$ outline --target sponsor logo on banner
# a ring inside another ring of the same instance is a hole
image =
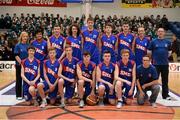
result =
[[[169,63],[169,72],[180,72],[180,63]]]
[[[15,61],[0,61],[0,70],[3,70],[1,71],[6,70],[15,70]]]

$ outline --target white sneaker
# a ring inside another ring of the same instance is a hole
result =
[[[84,101],[82,100],[80,100],[79,107],[82,108],[84,107]]]
[[[64,108],[65,107],[64,98],[63,100],[62,98],[61,103],[59,106],[60,108]]]
[[[117,109],[120,109],[123,105],[121,101],[118,101],[117,105],[116,106]]]
[[[157,107],[156,103],[151,103],[151,105],[153,108],[157,108]]]
[[[164,99],[168,100],[171,100],[171,97],[169,96]]]
[[[99,101],[98,105],[100,106],[104,106],[104,104],[103,100],[101,101]]]
[[[40,104],[36,101],[38,100],[33,100],[34,106],[38,106]]]
[[[43,107],[47,106],[47,102],[44,102],[44,100],[40,106],[40,108],[45,108]]]
[[[22,97],[17,97],[17,100],[22,100],[24,98]]]

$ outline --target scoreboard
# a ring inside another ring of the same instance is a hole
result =
[[[93,3],[110,3],[114,2],[114,0],[92,0]],[[72,3],[80,3],[84,1],[82,0],[60,0],[61,2]]]

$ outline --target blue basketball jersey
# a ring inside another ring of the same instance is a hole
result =
[[[61,62],[63,70],[62,71],[62,75],[63,75],[68,78],[71,79],[75,79],[76,75],[76,65],[78,61],[78,59],[74,57],[73,57],[71,61],[68,60],[68,58],[64,58]]]
[[[112,84],[114,79],[115,63],[114,65],[111,61],[110,63],[107,67],[105,64],[106,63],[101,62],[103,63],[101,63],[98,65],[101,71],[101,79],[102,79]]]
[[[134,59],[133,53],[132,50],[132,44],[134,39],[134,35],[130,33],[129,33],[126,35],[123,34],[125,33],[121,33],[119,34],[118,35],[118,60],[122,59],[121,58],[121,50],[124,49],[128,49],[130,52],[130,59]]]
[[[89,66],[84,66],[86,65],[82,62],[84,61],[79,61],[81,62],[78,62],[79,67],[81,68],[82,74],[83,76],[87,78],[92,80],[93,76],[92,77],[93,73],[94,69],[95,69],[96,65],[95,63],[90,61],[91,62],[87,65]]]
[[[56,57],[58,60],[61,56],[63,52],[64,42],[65,42],[65,38],[61,36],[58,37],[60,38],[56,38],[53,34],[50,38],[50,42],[53,48],[54,46],[56,49]]]
[[[41,61],[44,61],[46,59],[47,53],[47,41],[43,40],[41,41],[43,42],[37,42],[39,41],[36,40],[32,41],[31,45],[35,47],[36,51],[35,54],[35,58],[36,58]]]
[[[104,36],[103,34],[101,38],[102,46],[102,54],[101,52],[102,56],[101,54],[102,57],[105,50],[106,50],[110,51],[111,55],[111,62],[116,63],[116,58],[115,47],[117,40],[117,39],[115,35],[111,35],[109,38],[105,33]],[[101,56],[101,60],[102,62],[102,58]]]
[[[99,58],[99,51],[97,45],[97,41],[99,36],[99,32],[98,31],[94,29],[95,30],[91,31],[85,30],[82,34],[84,38],[84,40],[83,51],[87,51],[90,52],[91,56],[91,61],[96,62],[94,63],[98,64],[100,59]]]
[[[35,60],[31,61],[27,58],[22,61],[22,65],[24,69],[24,74],[26,78],[30,81],[32,81],[37,77],[38,73],[39,65],[40,65],[40,61],[35,58],[33,59]]]
[[[126,65],[121,61],[118,62],[119,72],[119,77],[121,78],[129,81],[132,82],[132,73],[135,62],[131,60],[130,59]]]
[[[45,71],[49,80],[51,84],[54,84],[56,80],[58,77],[58,71],[60,66],[60,62],[59,64],[58,60],[54,60],[56,61],[53,63],[52,62],[49,58],[48,60],[45,60],[44,63]]]
[[[74,36],[70,36],[68,37],[67,38],[67,43],[68,43],[72,46],[73,52],[72,56],[78,59],[79,60],[83,59],[82,58],[81,47],[81,42],[82,38],[83,37],[79,36],[76,38],[72,37]]]
[[[138,36],[135,40],[135,58],[136,64],[137,66],[142,64],[142,58],[147,54],[147,50],[149,45],[149,39],[145,37],[141,40]]]

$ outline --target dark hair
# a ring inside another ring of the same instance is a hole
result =
[[[61,27],[60,28],[62,27],[58,24],[55,24],[53,27],[53,28],[57,27]]]
[[[130,24],[126,21],[122,23],[124,24],[123,25],[127,24],[128,25]]]
[[[72,28],[75,27],[76,27],[77,31],[77,36],[81,35],[80,34],[80,29],[78,25],[76,24],[74,24],[70,26],[69,31],[68,31],[70,36],[72,36]]]
[[[148,54],[142,57],[149,57],[147,58],[151,59],[151,55]]]
[[[87,22],[89,21],[93,21],[95,20],[91,17],[90,16],[87,20]]]
[[[86,51],[84,51],[83,53],[83,57],[84,56],[90,55],[91,56],[90,52]]]
[[[35,32],[35,35],[39,33],[42,33],[43,35],[43,29],[39,29],[41,28],[37,29]]]
[[[110,26],[113,30],[113,24],[109,23],[106,23],[105,27],[108,26]]]
[[[35,47],[34,46],[30,46],[27,48],[27,52],[28,51],[31,49],[35,51]]]
[[[112,53],[108,50],[106,50],[103,52],[103,56],[105,54],[110,54]]]

